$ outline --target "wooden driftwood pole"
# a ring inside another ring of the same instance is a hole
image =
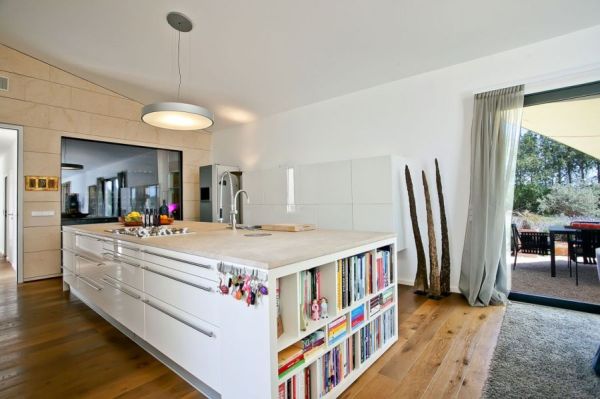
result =
[[[410,214],[417,255],[417,269],[414,286],[415,288],[415,293],[421,295],[427,295],[428,289],[428,284],[426,262],[425,254],[419,227],[415,201],[413,185],[408,165],[405,165],[405,175],[408,194]]]
[[[433,299],[441,299],[440,278],[440,270],[438,265],[436,239],[430,196],[426,176],[424,171],[422,171],[422,177],[424,189],[426,204],[428,235],[429,249],[430,271],[430,293],[429,297]]]
[[[441,242],[442,246],[440,276],[440,284],[441,294],[446,296],[450,294],[450,257],[449,248],[448,229],[446,217],[444,198],[440,172],[437,158],[435,159],[436,173],[436,183],[439,203],[441,226]]]

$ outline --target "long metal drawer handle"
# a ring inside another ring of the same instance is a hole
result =
[[[141,267],[140,264],[132,263],[125,260],[123,260],[122,255],[115,253],[103,252],[102,255],[104,259],[107,259],[132,266],[137,268]],[[110,255],[110,259],[106,257]]]
[[[141,299],[141,296],[130,291],[124,288],[117,284],[113,283],[109,280],[105,278],[102,278],[102,281],[114,288],[137,300]],[[105,275],[109,278],[111,276]]]
[[[147,299],[143,299],[142,302],[161,312],[170,317],[180,322],[209,337],[215,337],[214,333],[210,331],[201,328],[179,317],[174,315],[161,307],[151,302]]]
[[[74,256],[81,258],[90,262],[96,263],[98,265],[96,266],[104,265],[104,263],[102,262],[98,262],[98,260],[92,259],[88,257],[81,255],[77,253],[74,253]]]
[[[94,289],[98,291],[101,291],[102,289],[103,288],[90,281],[85,277],[83,276],[78,276],[80,280],[88,285]]]
[[[142,266],[142,269],[161,276],[165,277],[184,284],[209,292],[213,291],[211,287],[208,287],[196,284],[179,278],[159,271],[152,269],[147,266]]]
[[[161,254],[146,250],[141,251],[143,252],[152,255],[164,258],[166,259],[188,264],[200,267],[207,269],[211,269],[213,268],[209,265],[203,264],[180,259],[166,255]]]
[[[126,249],[129,249],[138,252],[140,251],[140,248],[127,245],[122,244],[122,242],[117,242],[116,245]]]
[[[85,237],[88,238],[93,239],[97,241],[104,242],[112,242],[112,239],[108,239],[102,238],[95,236],[87,234],[79,233],[75,233],[75,236]]]

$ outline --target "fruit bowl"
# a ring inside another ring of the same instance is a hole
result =
[[[138,227],[143,225],[144,224],[140,221],[123,221],[123,225],[127,227]]]
[[[160,222],[161,225],[170,225],[174,222],[174,218],[169,217],[165,218],[161,217]]]

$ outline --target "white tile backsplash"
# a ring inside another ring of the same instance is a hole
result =
[[[244,204],[244,224],[290,223],[315,223],[320,229],[361,230],[366,231],[393,232],[396,228],[395,223],[397,214],[394,210],[394,180],[399,178],[392,168],[392,156],[381,156],[372,158],[294,166],[294,206],[288,206],[287,201],[288,177],[286,168],[282,167],[259,171],[243,172],[243,187],[249,192],[250,204]]]
[[[265,200],[264,197],[263,180],[262,171],[251,171],[247,172],[244,172],[242,176],[242,186],[247,192],[251,202],[253,205],[264,204]]]
[[[323,229],[346,230],[353,230],[353,212],[352,205],[344,204],[332,205],[316,205],[317,213],[316,223],[318,228]]]
[[[315,205],[319,203],[319,164],[313,164],[311,165],[305,165],[299,166],[294,169],[295,179],[295,194],[296,204],[307,205]]]
[[[318,164],[318,175],[317,180],[318,184],[317,188],[318,192],[318,204],[352,204],[352,190],[351,167],[351,161],[334,162]]]
[[[354,204],[379,204],[392,203],[392,178],[391,159],[388,155],[383,157],[369,158],[352,160],[352,196]]]
[[[264,204],[274,205],[287,204],[287,183],[286,168],[276,168],[263,171],[262,174],[262,178],[264,197]]]
[[[353,204],[353,212],[354,230],[363,231],[386,232],[394,232],[395,230],[393,215],[393,204]]]

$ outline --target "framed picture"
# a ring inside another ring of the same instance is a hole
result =
[[[25,176],[25,189],[28,191],[58,191],[59,183],[59,178],[50,176]]]

